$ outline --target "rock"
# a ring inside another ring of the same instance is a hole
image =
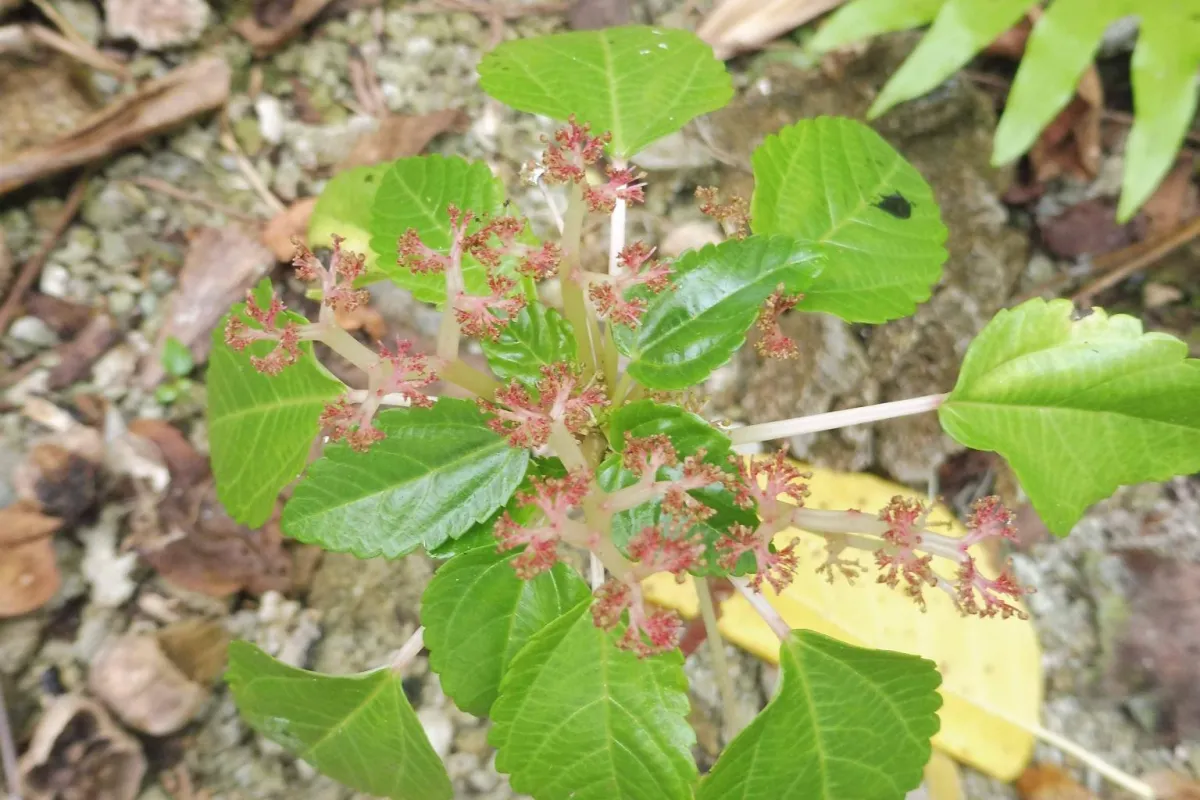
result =
[[[133,184],[122,181],[112,181],[105,184],[96,192],[85,199],[81,209],[81,217],[90,225],[99,230],[113,229],[128,225],[136,220],[137,216],[149,206],[149,201],[143,190]]]
[[[108,800],[133,800],[137,795],[147,765],[138,742],[115,725],[104,709],[95,703],[75,695],[65,695],[54,702],[38,722],[33,738],[18,766],[26,788],[25,800],[82,800],[89,798]]]
[[[132,597],[137,585],[132,576],[138,557],[137,553],[118,548],[118,527],[126,515],[126,509],[119,505],[114,504],[104,507],[96,524],[82,529],[79,535],[84,544],[83,575],[91,587],[90,596],[93,603],[101,607],[116,608],[122,605]]]
[[[35,349],[46,349],[57,346],[59,342],[57,334],[42,320],[33,316],[25,316],[17,319],[13,322],[9,330],[9,335],[14,341],[28,346]]]
[[[97,256],[101,264],[114,270],[121,271],[129,271],[132,266],[133,256],[125,232],[111,229],[106,230],[102,229],[99,234],[99,245]]]
[[[1027,236],[1007,225],[1007,212],[998,198],[1008,180],[1007,173],[991,167],[988,161],[995,122],[989,99],[958,75],[929,95],[900,106],[871,124],[919,170],[933,188],[949,231],[949,256],[941,283],[915,316],[866,330],[862,335],[831,321],[816,342],[800,341],[809,363],[836,359],[840,347],[848,372],[834,392],[817,385],[831,374],[796,370],[786,388],[754,372],[763,366],[748,356],[740,361],[747,421],[768,422],[761,409],[791,404],[795,416],[869,402],[883,402],[950,390],[957,377],[961,356],[970,340],[1006,301],[1026,261]],[[846,65],[842,75],[833,77],[820,70],[773,63],[750,92],[710,117],[714,147],[737,161],[739,168],[726,170],[722,188],[731,193],[750,195],[749,155],[765,135],[801,118],[829,115],[863,118],[871,100],[917,40],[904,33],[874,40],[863,56]],[[942,433],[933,414],[846,432],[823,433],[800,445],[814,457],[837,465],[876,463],[900,481],[923,482],[945,456],[960,449]],[[789,394],[809,397],[810,406],[790,399]]]
[[[433,749],[438,756],[444,758],[449,754],[454,735],[453,726],[449,718],[443,710],[430,707],[423,707],[417,712],[417,716]],[[467,756],[473,759],[478,763],[474,756]]]
[[[111,641],[97,656],[91,665],[88,676],[88,689],[109,707],[124,723],[141,732],[156,736],[161,736],[176,732],[195,718],[207,700],[207,690],[193,682],[166,656],[153,635],[129,634]]]
[[[180,46],[196,42],[209,23],[210,10],[205,0],[105,0],[105,14],[109,36],[117,38],[132,38],[141,48],[152,51]]]
[[[55,298],[64,299],[69,295],[71,277],[68,269],[60,264],[50,263],[43,268],[39,281],[38,287],[40,292]]]
[[[23,671],[40,646],[43,626],[47,623],[43,616],[34,614],[10,619],[0,620],[0,676],[15,675]]]
[[[717,244],[724,240],[724,236],[716,223],[709,220],[693,220],[672,228],[663,239],[659,249],[661,255],[671,258],[677,257],[686,250],[697,250],[708,244]]]

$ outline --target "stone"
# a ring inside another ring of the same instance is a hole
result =
[[[449,718],[443,710],[430,707],[423,707],[417,712],[417,716],[433,749],[438,756],[444,758],[449,754],[454,735],[453,726]],[[478,763],[475,756],[461,754],[473,759]]]
[[[135,185],[122,181],[111,181],[94,193],[89,193],[81,208],[81,216],[86,223],[100,230],[118,228],[134,222],[138,214],[146,209],[149,203],[144,191]]]
[[[32,316],[25,316],[17,319],[13,322],[9,330],[9,336],[15,341],[36,349],[44,349],[56,346],[60,342],[57,334],[40,318]]]
[[[186,45],[197,41],[209,23],[211,12],[206,0],[105,0],[105,15],[109,34],[116,38],[131,38],[143,49],[154,51]]]

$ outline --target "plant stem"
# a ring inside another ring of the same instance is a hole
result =
[[[855,425],[922,413],[937,409],[945,400],[948,394],[935,394],[910,399],[801,417],[791,419],[736,428],[729,434],[734,445],[760,442]]]
[[[401,672],[420,652],[424,646],[424,627],[420,626],[401,647],[391,662],[390,667],[394,672]]]
[[[444,380],[467,390],[485,399],[493,399],[496,391],[502,387],[498,382],[488,375],[472,367],[460,359],[455,359],[445,364],[439,372],[439,376]]]
[[[695,577],[693,581],[698,596],[701,615],[705,627],[706,637],[712,660],[722,706],[723,721],[731,736],[742,728],[742,722],[737,713],[736,703],[722,636],[719,629],[714,600],[712,596],[707,578]]]
[[[582,228],[587,209],[580,185],[571,185],[568,189],[568,199],[561,242],[563,257],[560,269],[564,315],[573,329],[577,342],[577,356],[584,368],[584,377],[589,378],[597,372],[596,347],[598,343],[594,341],[583,288],[584,284],[582,273]]]
[[[602,585],[605,579],[605,569],[603,563],[597,555],[593,553],[589,553],[589,583],[594,592]]]
[[[18,765],[14,741],[3,694],[2,681],[0,681],[0,765],[3,769],[8,787],[9,800],[20,800],[20,781],[18,773]]]
[[[624,405],[626,398],[633,387],[633,377],[627,372],[621,375],[612,396],[613,409],[618,408]]]
[[[626,235],[626,214],[627,208],[625,199],[617,199],[610,220],[610,238],[608,272],[610,276],[616,275],[619,269],[618,257],[625,245]],[[618,377],[619,356],[616,346],[611,323],[604,338],[603,357],[604,374],[610,391],[616,385]]]
[[[791,631],[790,627],[775,608],[771,606],[762,594],[753,590],[746,579],[732,576],[729,579],[738,590],[742,594],[778,637],[784,642],[790,635]]]
[[[360,369],[369,372],[379,361],[379,356],[357,340],[347,331],[331,321],[329,324],[318,323],[311,338],[320,341],[329,347],[336,353]]]

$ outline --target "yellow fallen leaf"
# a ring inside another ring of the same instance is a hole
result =
[[[964,800],[965,797],[958,763],[940,751],[935,750],[925,768],[923,782],[930,800]]]
[[[900,592],[874,582],[873,566],[852,586],[842,579],[830,584],[814,570],[825,559],[819,538],[790,530],[781,533],[776,542],[785,545],[796,535],[801,536],[800,565],[795,581],[778,597],[767,588],[764,594],[792,627],[814,630],[857,645],[915,653],[935,661],[942,676],[941,729],[932,741],[936,748],[1004,782],[1015,779],[1029,762],[1034,741],[1029,729],[1037,727],[1042,700],[1043,682],[1039,645],[1031,622],[1015,619],[961,617],[950,598],[937,589],[926,592],[928,609],[924,614]],[[838,472],[799,465],[813,473],[808,508],[879,510],[895,495],[914,496],[913,490],[868,474]],[[778,639],[744,598],[737,594],[723,604],[719,630],[730,641],[771,662],[778,661]],[[669,574],[649,577],[644,587],[649,600],[692,618],[698,613],[698,603],[692,583],[677,584]],[[930,515],[928,526],[960,537],[967,531],[941,504]],[[935,558],[935,569],[952,576],[953,568]],[[988,557],[976,551],[975,557],[986,566]]]

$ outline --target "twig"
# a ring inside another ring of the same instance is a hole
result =
[[[1090,306],[1093,296],[1119,283],[1134,273],[1152,264],[1172,251],[1186,244],[1200,235],[1200,215],[1188,222],[1179,226],[1157,238],[1127,247],[1096,259],[1093,271],[1099,273],[1100,277],[1084,286],[1071,298],[1078,306]]]
[[[128,182],[140,187],[219,212],[230,218],[253,224],[260,224],[264,222],[264,218],[242,212],[194,193],[187,192],[161,180],[149,177],[135,177]]]
[[[735,697],[723,640],[719,630],[715,604],[707,578],[693,578],[693,583],[698,597],[700,610],[704,625],[706,637],[712,660],[722,706],[724,725],[732,737],[742,728],[742,721],[737,713]]]
[[[272,193],[259,173],[241,150],[234,136],[227,114],[223,113],[221,119],[221,132],[219,140],[223,147],[234,156],[240,172],[267,207],[276,215],[286,210],[286,206]]]
[[[829,430],[932,411],[939,407],[946,398],[947,394],[936,394],[898,401],[795,418],[791,419],[736,428],[729,433],[734,445],[766,441],[803,434]]]
[[[787,640],[791,633],[791,628],[778,612],[761,593],[753,590],[746,579],[732,576],[729,579],[732,583],[764,620],[781,641]]]
[[[3,693],[2,681],[0,683],[0,765],[3,769],[8,787],[9,800],[21,800],[20,789],[16,751]]]
[[[391,662],[390,667],[394,672],[400,672],[419,654],[424,647],[424,627],[420,626],[401,647]]]
[[[22,32],[35,41],[50,47],[99,71],[116,75],[122,80],[128,80],[130,76],[126,66],[107,56],[85,41],[79,41],[59,34],[44,26],[29,24],[21,27]]]
[[[589,582],[592,589],[596,590],[604,583],[605,577],[605,571],[603,563],[594,553],[589,553]]]
[[[83,200],[88,182],[92,174],[92,168],[84,171],[76,181],[68,195],[61,213],[54,226],[43,241],[38,251],[23,265],[19,274],[13,283],[8,296],[0,308],[0,335],[6,331],[24,296],[40,273],[57,242],[74,218]]]
[[[48,0],[32,0],[33,4],[59,29],[66,38],[76,43],[88,47],[92,46]]]

